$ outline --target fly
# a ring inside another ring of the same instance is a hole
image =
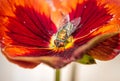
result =
[[[76,18],[73,20],[69,21],[69,16],[68,15],[63,18],[63,21],[60,22],[63,24],[60,28],[56,34],[56,39],[55,37],[54,43],[56,47],[65,47],[66,44],[70,42],[72,37],[71,35],[74,31],[75,33],[75,31],[77,28],[77,27],[80,23],[81,18],[80,17]]]

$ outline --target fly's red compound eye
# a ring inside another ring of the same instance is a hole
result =
[[[64,45],[64,42],[60,42],[60,47],[64,47],[65,43]]]
[[[64,42],[58,40],[54,40],[54,45],[55,43],[56,47],[64,47],[65,43],[64,45]]]

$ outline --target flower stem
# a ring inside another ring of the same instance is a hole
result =
[[[55,76],[55,81],[60,81],[60,69],[56,69]]]

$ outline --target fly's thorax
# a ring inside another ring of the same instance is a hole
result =
[[[67,30],[65,29],[63,29],[57,33],[56,39],[63,40],[63,41],[67,39],[68,35],[67,37]]]

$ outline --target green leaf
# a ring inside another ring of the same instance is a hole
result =
[[[95,60],[94,59],[94,58],[87,54],[84,54],[82,58],[76,61],[79,63],[84,64],[96,64]]]

